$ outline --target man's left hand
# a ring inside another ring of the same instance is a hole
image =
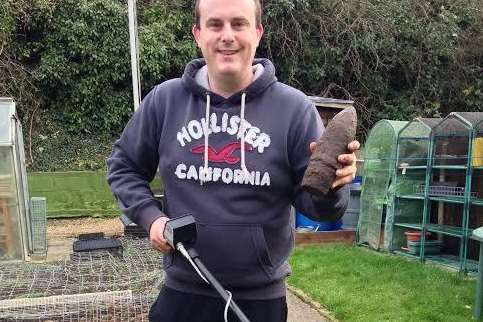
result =
[[[347,149],[350,152],[347,154],[342,154],[338,156],[338,162],[343,166],[336,171],[336,178],[332,186],[332,189],[339,187],[352,182],[354,179],[357,171],[356,164],[356,160],[355,151],[359,150],[360,144],[356,139],[348,144]],[[316,143],[312,142],[310,145],[310,149],[312,153],[315,149]]]

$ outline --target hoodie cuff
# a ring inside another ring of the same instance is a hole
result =
[[[150,233],[150,229],[153,222],[159,218],[167,216],[159,209],[159,207],[154,204],[151,204],[139,210],[138,214],[137,215],[138,220],[138,224],[145,229],[148,234]]]
[[[312,199],[315,205],[316,203],[318,209],[323,209],[324,216],[322,216],[321,221],[333,222],[339,220],[344,214],[348,206],[350,196],[349,185],[344,185],[344,186],[333,189],[330,190],[327,195],[323,196],[312,195]]]

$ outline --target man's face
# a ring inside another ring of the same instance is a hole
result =
[[[255,11],[255,4],[253,0],[202,0],[199,5],[200,27],[194,26],[192,30],[195,39],[202,52],[207,64],[211,76],[224,78],[228,76],[237,78],[245,76],[252,72],[251,67],[255,52],[263,33],[263,27],[260,25],[256,26]]]

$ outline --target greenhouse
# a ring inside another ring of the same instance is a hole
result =
[[[390,185],[395,173],[395,167],[396,147],[398,132],[408,123],[404,121],[381,120],[374,125],[370,132],[366,141],[364,150],[363,185],[361,194],[360,211],[357,233],[357,244],[366,244],[375,249],[381,248],[381,229],[383,225],[388,200],[392,199],[389,189]]]
[[[28,210],[28,194],[26,184],[26,176],[25,167],[20,166],[24,162],[23,151],[23,142],[21,128],[15,114],[15,104],[11,99],[3,98],[0,101],[0,260],[15,260],[24,259],[31,245],[30,236],[30,225],[25,214]]]

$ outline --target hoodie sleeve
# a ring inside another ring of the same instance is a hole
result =
[[[309,102],[304,111],[294,123],[292,128],[291,135],[288,139],[289,155],[289,159],[293,173],[294,188],[293,197],[293,206],[302,213],[313,220],[322,221],[335,221],[341,218],[347,208],[349,199],[349,187],[346,185],[338,189],[332,190],[325,196],[314,196],[302,190],[301,185],[302,179],[310,158],[310,143],[318,140],[325,129],[318,113],[314,105]]]
[[[160,204],[154,197],[149,185],[155,176],[159,161],[158,149],[161,130],[160,126],[161,122],[159,106],[157,104],[157,86],[145,98],[126,126],[120,138],[114,143],[112,153],[107,161],[108,169],[108,182],[122,212],[126,214],[132,221],[140,225],[148,232],[152,223],[159,217],[166,216],[162,213]]]

